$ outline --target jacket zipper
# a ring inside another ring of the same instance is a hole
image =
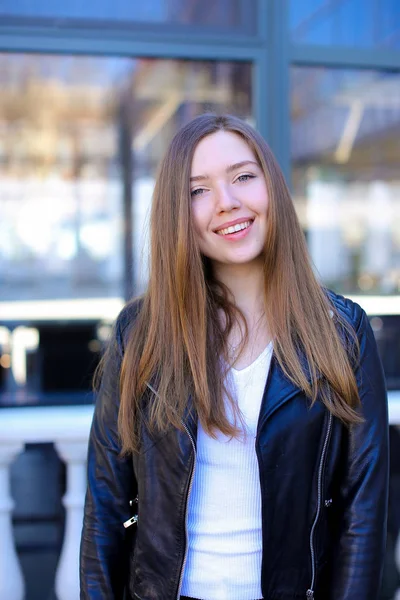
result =
[[[186,545],[184,559],[182,565],[179,581],[178,587],[177,600],[179,600],[183,581],[184,572],[187,560],[188,552],[188,537],[187,528],[188,508],[189,500],[193,484],[196,465],[196,456],[197,452],[194,440],[187,427],[182,420],[182,424],[191,442],[193,448],[194,454],[194,459],[193,464],[188,491],[186,499],[185,516],[185,525]]]
[[[314,537],[315,529],[318,522],[321,509],[322,495],[322,479],[324,464],[331,432],[333,417],[330,411],[329,416],[328,427],[323,447],[319,466],[317,483],[318,487],[317,496],[317,510],[310,534],[310,547],[312,570],[312,576],[310,588],[307,590],[306,595],[307,600],[314,600],[314,592],[316,569],[315,560]]]
[[[189,485],[188,492],[186,499],[185,514],[185,525],[186,545],[184,559],[182,565],[179,581],[178,587],[177,600],[179,600],[183,581],[183,577],[186,564],[187,561],[188,549],[187,518],[188,516],[188,505],[191,492],[193,484],[194,477],[196,464],[196,457],[197,455],[196,446],[192,436],[189,430],[183,421],[181,421],[182,425],[184,428],[191,442],[193,448],[194,456],[193,466],[192,468]],[[147,382],[146,385],[156,396],[160,396],[159,395],[152,385]]]
[[[136,514],[134,515],[123,523],[124,528],[128,528],[132,525],[137,523],[138,521],[138,514]],[[136,495],[135,499],[129,501],[129,505],[132,507],[135,503],[138,504],[138,495]]]

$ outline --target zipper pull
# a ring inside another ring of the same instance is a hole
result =
[[[137,523],[138,519],[138,515],[134,515],[129,519],[124,522],[123,525],[126,528],[130,527],[132,525]]]
[[[306,596],[307,600],[313,600],[314,598],[314,591],[310,589],[308,589],[306,593]]]

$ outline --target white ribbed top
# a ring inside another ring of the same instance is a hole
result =
[[[272,342],[249,367],[239,371],[231,369],[229,381],[245,422],[245,430],[240,439],[231,439],[218,432],[215,440],[206,434],[199,423],[197,438],[197,457],[192,489],[188,503],[188,552],[181,594],[203,600],[254,600],[262,598],[261,585],[262,534],[261,524],[261,499],[258,463],[255,450],[255,440],[260,407],[272,354]]]

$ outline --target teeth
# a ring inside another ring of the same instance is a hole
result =
[[[247,221],[242,223],[234,225],[224,229],[219,230],[217,233],[220,235],[225,235],[235,233],[242,230],[247,228],[251,225],[252,221]]]

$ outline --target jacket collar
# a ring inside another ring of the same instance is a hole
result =
[[[274,353],[273,353],[270,367],[263,395],[260,412],[258,426],[258,432],[264,424],[272,415],[277,410],[302,390],[288,378],[283,371]],[[197,437],[197,417],[194,410],[192,397],[189,396],[184,415],[183,422],[196,442]],[[312,380],[305,359],[301,360],[308,379]]]
[[[273,354],[269,371],[263,395],[260,412],[258,428],[259,430],[266,420],[280,407],[287,402],[294,396],[301,391],[298,387],[286,377],[274,354]],[[189,430],[195,441],[197,434],[197,418],[193,406],[193,399],[189,397],[183,420],[185,425]]]
[[[291,381],[287,378],[277,360],[275,354],[272,357],[270,368],[265,387],[261,406],[258,429],[262,426],[265,421],[281,406],[288,401],[299,392],[299,388]]]

